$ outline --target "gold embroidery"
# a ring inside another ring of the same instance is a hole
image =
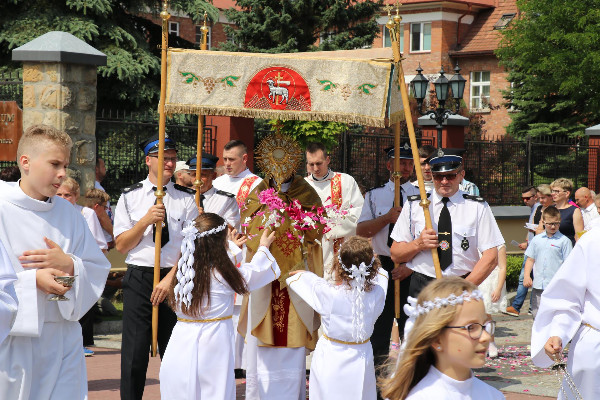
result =
[[[284,306],[285,308],[284,300],[285,292],[281,289],[276,286],[275,291],[272,297],[273,324],[277,328],[280,333],[284,332],[286,327],[285,324],[285,315]]]
[[[275,239],[274,243],[281,251],[285,255],[289,257],[293,252],[294,254],[295,249],[299,248],[303,245],[297,237],[289,238],[285,232]]]

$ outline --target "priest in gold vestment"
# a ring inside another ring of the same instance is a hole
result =
[[[289,272],[295,270],[309,270],[322,277],[323,271],[323,258],[320,244],[324,226],[315,217],[310,228],[298,229],[300,222],[298,216],[288,210],[274,212],[279,216],[276,223],[265,225],[272,210],[261,199],[261,192],[274,188],[274,195],[286,205],[290,205],[298,201],[303,212],[314,213],[322,206],[320,198],[314,189],[302,177],[294,174],[301,164],[302,152],[296,142],[285,136],[275,134],[263,140],[256,153],[259,165],[267,177],[255,188],[240,211],[242,222],[250,238],[246,243],[248,260],[257,252],[261,229],[274,229],[277,236],[270,250],[282,270],[280,279],[246,296],[243,302],[238,331],[246,337],[247,346],[246,399],[270,399],[287,400],[306,399],[305,388],[306,354],[314,348],[318,339],[317,332],[320,325],[319,315],[299,297],[288,290],[285,280]]]

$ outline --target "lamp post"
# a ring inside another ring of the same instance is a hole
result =
[[[411,82],[413,92],[418,104],[418,110],[421,115],[427,115],[437,123],[437,147],[441,149],[442,135],[442,124],[451,115],[456,115],[460,108],[460,101],[463,97],[466,80],[460,74],[460,69],[457,64],[454,69],[455,75],[449,80],[446,78],[444,68],[441,68],[439,78],[433,82],[438,103],[438,107],[423,111],[422,109],[423,101],[427,95],[430,83],[428,79],[422,74],[423,69],[419,66],[417,69],[417,74]],[[451,109],[446,109],[445,104],[448,98],[450,88],[452,97],[456,101]]]

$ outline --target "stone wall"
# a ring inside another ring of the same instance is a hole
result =
[[[86,190],[94,187],[95,175],[95,155],[96,143],[95,134],[97,66],[47,62],[24,62],[23,71],[23,130],[34,124],[45,124],[50,125],[69,134],[73,141],[69,174],[80,183],[82,195]]]

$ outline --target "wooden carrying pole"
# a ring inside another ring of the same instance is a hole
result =
[[[407,87],[406,88],[399,43],[399,30],[401,19],[398,6],[396,6],[396,14],[392,21],[391,14],[391,8],[389,5],[387,9],[390,17],[387,24],[392,40],[393,60],[398,71],[398,79],[404,111],[415,168],[421,200],[419,204],[423,209],[426,228],[431,230],[433,227],[429,208],[430,202],[427,198],[418,150],[418,146],[411,113]],[[399,122],[395,126],[396,139],[395,137],[395,171],[399,171]],[[440,279],[442,275],[437,249],[431,249],[436,278]],[[396,317],[399,318],[399,282],[396,280],[395,293]],[[399,181],[399,176],[395,180],[396,186],[396,199],[395,205],[399,207],[399,193],[398,189]]]
[[[199,114],[198,117],[197,149],[196,158],[196,168],[195,181],[192,183],[196,191],[195,195],[195,199],[197,207],[200,208],[200,204],[201,188],[203,184],[201,179],[202,165],[203,139],[204,125],[204,116]],[[205,11],[204,16],[204,23],[201,29],[203,38],[201,45],[201,50],[207,50],[207,40],[208,28],[206,23],[207,21],[207,14]]]
[[[166,94],[167,72],[168,23],[170,16],[167,10],[168,6],[168,0],[163,1],[163,10],[160,14],[162,21],[162,36],[161,59],[161,88],[159,110],[159,134],[158,165],[157,179],[155,196],[156,196],[156,204],[163,204],[164,193],[163,188],[164,158],[165,136],[165,127],[166,121],[165,108]],[[163,221],[160,221],[155,224],[155,259],[153,281],[153,289],[157,286],[160,281],[160,267],[161,249],[162,229]],[[152,336],[151,353],[152,357],[156,357],[157,349],[158,323],[158,306],[152,306]]]

